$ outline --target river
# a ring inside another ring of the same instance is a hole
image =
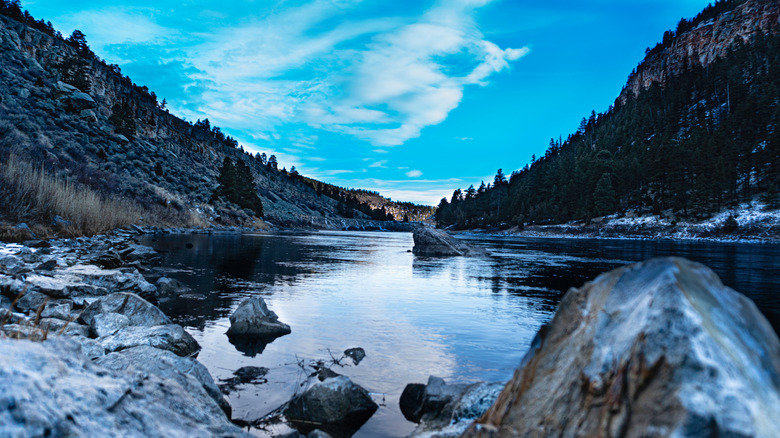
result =
[[[397,401],[406,383],[426,381],[429,375],[441,376],[448,382],[508,381],[539,327],[550,320],[563,293],[612,268],[651,257],[673,255],[701,262],[712,268],[725,284],[753,298],[778,332],[780,328],[780,245],[768,244],[467,236],[463,238],[488,249],[490,258],[420,258],[410,253],[413,243],[410,233],[361,232],[322,232],[314,233],[179,235],[148,236],[145,242],[163,253],[162,267],[168,274],[192,288],[191,293],[159,303],[162,310],[189,331],[203,348],[198,357],[216,379],[229,378],[234,370],[247,365],[268,367],[267,383],[241,386],[229,396],[234,418],[253,420],[275,409],[298,391],[306,376],[299,364],[339,357],[346,348],[363,347],[368,357],[355,367],[348,359],[332,369],[369,390],[380,408],[355,436],[405,436],[416,426],[402,418]],[[266,345],[236,348],[225,335],[229,322],[228,318],[242,298],[260,294],[281,321],[291,325],[293,332]],[[287,430],[283,424],[252,432],[263,437]]]

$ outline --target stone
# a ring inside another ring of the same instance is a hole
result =
[[[127,327],[131,325],[130,319],[125,315],[118,313],[109,312],[107,313],[101,313],[94,315],[89,326],[89,334],[93,337],[103,337],[112,335],[122,328]]]
[[[419,226],[414,229],[413,234],[414,246],[412,250],[413,254],[421,256],[430,256],[434,257],[445,256],[488,256],[487,252],[482,248],[469,245],[465,242],[459,241],[444,231],[427,226]]]
[[[35,239],[33,240],[28,240],[23,242],[24,245],[31,248],[50,248],[51,244],[47,241],[45,240]]]
[[[92,328],[95,324],[95,319],[97,315],[109,313],[114,313],[122,315],[128,318],[129,324],[135,326],[154,326],[167,324],[171,324],[171,321],[161,310],[142,298],[134,294],[121,292],[123,293],[116,293],[102,297],[91,303],[80,315],[79,320]]]
[[[57,260],[53,259],[51,259],[47,261],[42,263],[35,267],[36,272],[37,271],[50,271],[58,267],[58,265]]]
[[[468,430],[465,436],[732,436],[746,437],[777,436],[777,414],[780,410],[780,341],[768,322],[749,298],[724,286],[713,272],[703,265],[679,258],[660,258],[613,270],[565,294],[552,321],[540,330],[516,372],[491,408]]]
[[[83,355],[79,344],[71,340],[58,338],[39,343],[22,340],[0,339],[0,415],[0,436],[117,436],[138,437],[145,436],[186,438],[211,436],[230,437],[250,437],[230,422],[219,405],[196,380],[180,381],[172,376],[161,376],[153,372],[116,371],[93,362]],[[155,367],[151,364],[134,364],[139,367]]]
[[[399,406],[404,417],[413,422],[420,423],[411,436],[427,436],[432,434],[436,436],[459,436],[472,422],[486,411],[496,399],[505,385],[499,382],[479,382],[471,384],[447,384],[442,378],[430,376],[426,385],[415,383],[410,384],[405,387],[399,401]]]
[[[96,360],[97,364],[109,369],[121,372],[125,370],[153,374],[167,380],[174,380],[190,392],[194,392],[201,388],[229,415],[230,411],[230,406],[224,398],[222,393],[204,365],[193,358],[181,357],[171,352],[148,346],[139,346],[104,355]]]
[[[311,432],[315,427],[333,435],[342,436],[358,430],[373,414],[379,408],[365,389],[355,384],[347,376],[339,376],[316,383],[302,393],[290,400],[284,411],[284,415],[296,429],[303,433]]]
[[[268,373],[269,369],[264,367],[247,366],[240,368],[233,373],[233,377],[226,379],[219,379],[222,383],[218,385],[222,393],[227,394],[236,389],[239,385],[248,384],[257,384],[268,383],[264,376]]]
[[[81,284],[85,284],[92,288],[104,288],[109,291],[116,292],[128,292],[136,294],[145,299],[149,300],[153,300],[157,298],[157,288],[152,284],[146,281],[142,275],[134,268],[110,269],[102,269],[93,265],[78,264],[58,271],[57,275],[67,278],[72,287]],[[77,295],[73,293],[70,295]]]
[[[341,374],[339,374],[333,371],[329,368],[320,368],[316,373],[319,381],[323,381],[327,379],[341,376]]]
[[[122,252],[122,257],[128,262],[139,261],[143,263],[154,263],[160,260],[160,256],[158,252],[152,248],[147,246],[134,244],[129,246],[128,249]]]
[[[160,277],[155,284],[157,287],[160,296],[176,296],[190,292],[191,290],[188,286],[178,280],[167,277]]]
[[[260,296],[255,296],[242,301],[234,312],[229,317],[231,325],[227,333],[230,336],[243,336],[276,337],[291,333],[290,326],[278,321],[278,316],[272,311],[268,309],[264,300]]]
[[[172,352],[179,356],[188,357],[195,357],[201,348],[195,339],[180,326],[175,324],[168,324],[149,327],[145,326],[128,326],[120,329],[111,335],[96,339],[103,346],[106,353],[117,351],[139,346],[148,346]]]
[[[89,122],[94,123],[98,121],[97,113],[92,109],[84,109],[79,112],[79,116],[80,118]]]
[[[92,264],[99,266],[104,269],[115,269],[121,267],[123,263],[123,260],[117,252],[113,250],[106,250],[93,255],[85,260],[87,263]]]
[[[23,99],[26,99],[30,97],[31,93],[29,89],[25,88],[20,88],[17,92],[17,96]]]
[[[52,228],[56,231],[62,232],[66,230],[72,226],[72,222],[65,219],[59,215],[55,215],[51,223]]]
[[[88,94],[84,93],[80,91],[76,91],[71,93],[64,98],[65,105],[67,110],[76,113],[78,113],[84,110],[92,109],[96,107],[96,104],[93,98]]]
[[[351,348],[344,351],[344,355],[352,359],[354,365],[358,365],[366,356],[365,349],[358,347],[356,348]]]
[[[62,302],[50,302],[46,305],[41,314],[41,318],[54,318],[62,320],[68,320],[72,317],[70,315],[73,307],[72,302],[68,301]]]

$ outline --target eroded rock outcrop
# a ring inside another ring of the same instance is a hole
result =
[[[414,246],[412,251],[415,255],[436,257],[441,256],[484,256],[488,254],[484,249],[466,244],[465,242],[459,241],[444,231],[430,227],[422,226],[414,229],[413,234]]]
[[[678,258],[661,258],[614,270],[565,295],[552,322],[540,330],[520,366],[495,403],[467,432],[464,436],[777,436],[777,414],[780,410],[780,341],[767,321],[748,298],[724,286],[713,272],[703,265]]]

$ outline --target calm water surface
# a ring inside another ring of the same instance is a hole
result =
[[[161,308],[195,337],[202,347],[199,357],[215,378],[227,378],[239,367],[251,365],[269,367],[268,383],[242,386],[229,396],[235,419],[256,420],[288,400],[299,388],[305,377],[297,362],[336,357],[349,347],[364,347],[368,357],[359,365],[333,369],[369,390],[380,408],[355,436],[404,436],[415,428],[400,413],[397,400],[407,382],[425,382],[430,374],[440,376],[449,382],[508,381],[539,327],[550,319],[563,292],[617,266],[661,255],[678,255],[707,264],[718,273],[724,283],[754,298],[776,329],[780,328],[780,301],[776,284],[780,276],[780,245],[700,243],[650,241],[466,237],[473,243],[488,248],[491,258],[420,258],[408,252],[414,245],[410,233],[323,232],[300,234],[216,235],[173,235],[149,237],[146,242],[163,253],[163,268],[193,289],[189,294],[161,303]],[[239,351],[226,337],[230,314],[242,298],[260,294],[283,321],[292,327],[292,334],[278,338],[267,345]],[[274,434],[285,429],[280,426],[270,429]],[[268,432],[254,430],[260,436]]]

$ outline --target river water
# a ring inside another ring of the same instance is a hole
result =
[[[380,408],[355,436],[406,436],[416,425],[403,419],[397,401],[406,383],[426,381],[429,375],[441,376],[448,382],[508,381],[539,327],[550,320],[563,293],[615,267],[657,256],[682,256],[709,265],[727,285],[753,298],[778,332],[780,328],[780,244],[763,244],[465,236],[466,240],[489,249],[490,258],[421,258],[410,253],[413,243],[410,233],[356,232],[323,232],[315,233],[192,235],[169,235],[148,237],[146,243],[161,251],[166,274],[192,287],[192,292],[160,303],[162,310],[187,329],[203,347],[198,357],[217,380],[231,377],[233,371],[246,365],[268,367],[267,383],[240,386],[229,395],[234,417],[252,421],[275,409],[299,390],[307,377],[299,363],[338,358],[346,348],[363,347],[368,357],[355,367],[348,359],[332,369],[369,390]],[[260,294],[281,321],[290,325],[293,332],[266,345],[234,347],[225,334],[229,326],[228,317],[244,297]],[[287,426],[279,425],[251,432],[261,436],[283,432]]]

